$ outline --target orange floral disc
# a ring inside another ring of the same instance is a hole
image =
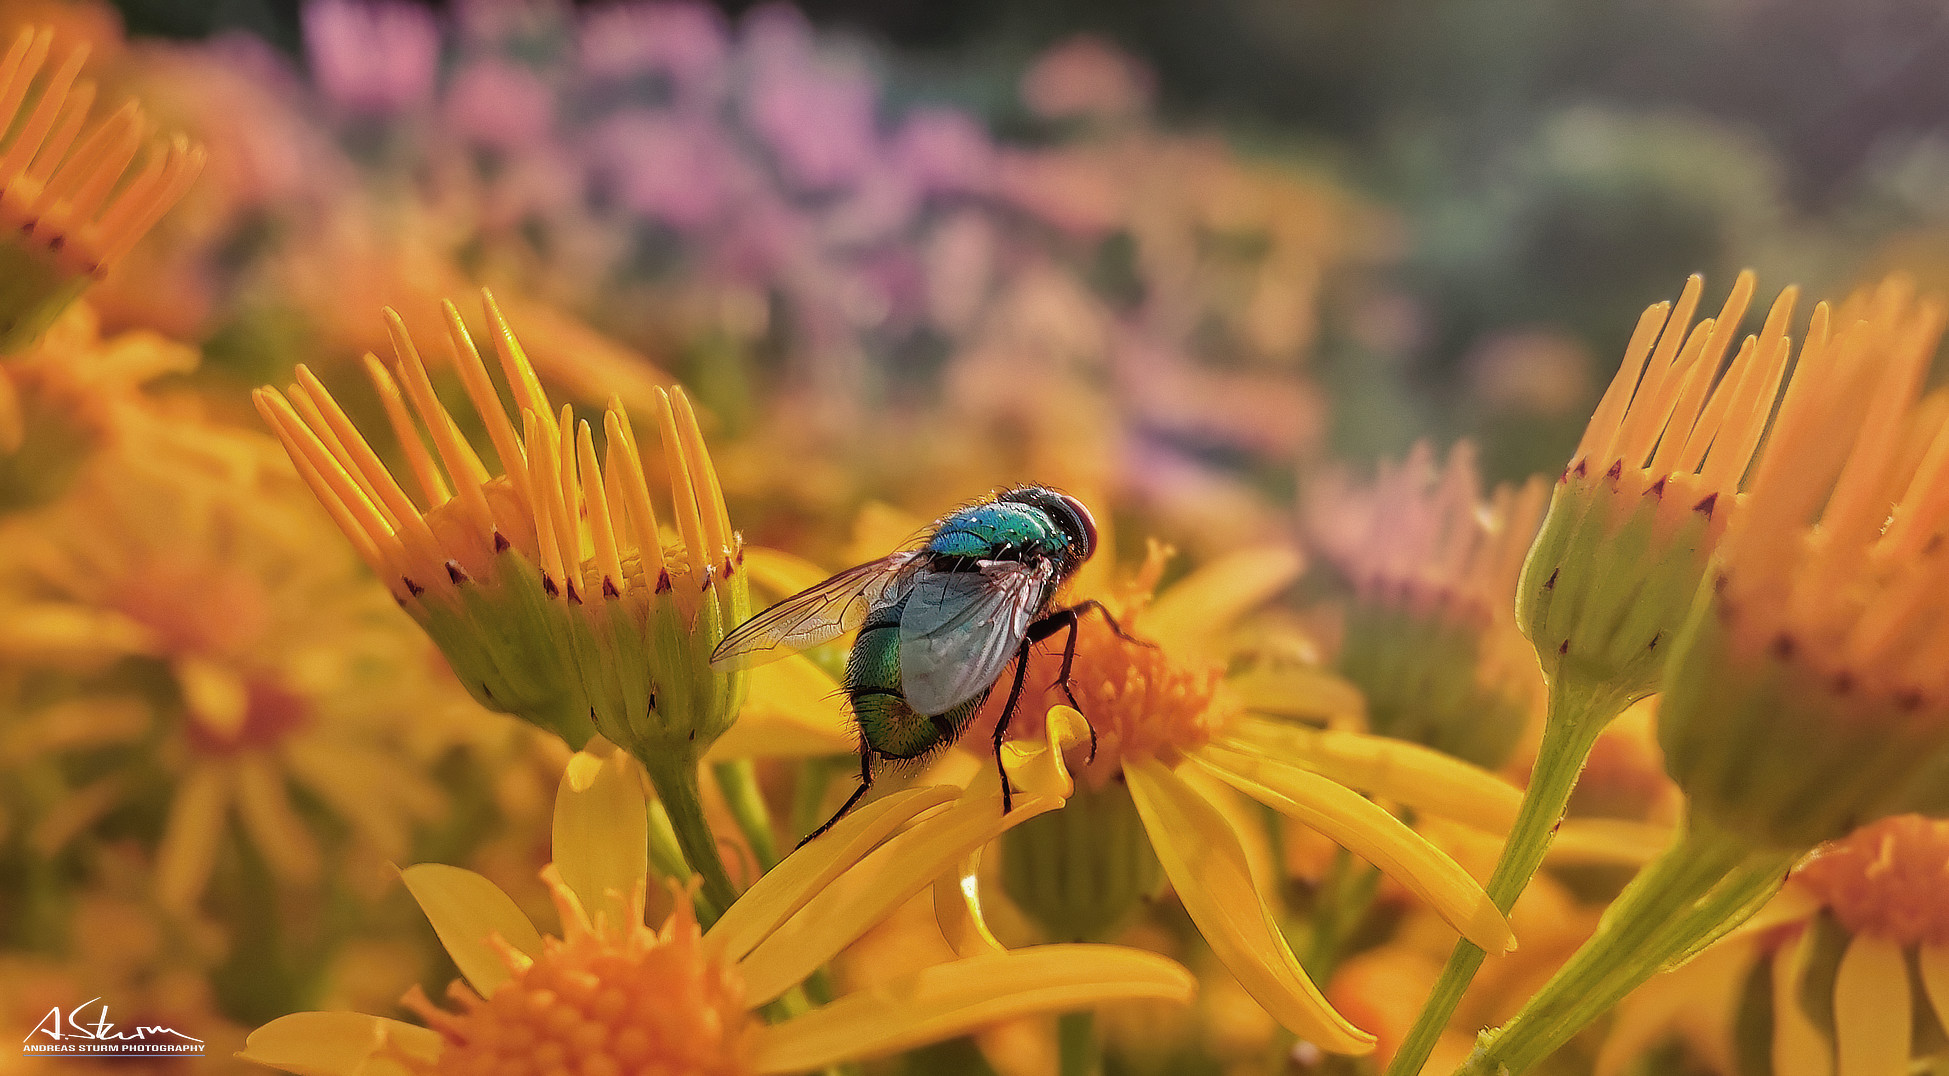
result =
[[[1795,872],[1795,879],[1822,899],[1851,934],[1876,937],[1902,944],[1949,945],[1949,902],[1943,901],[1944,883],[1949,877],[1949,821],[1933,820],[1917,815],[1904,815],[1873,822],[1841,840],[1823,846]]]
[[[750,1023],[743,1005],[744,985],[736,971],[707,950],[687,899],[677,899],[675,912],[660,932],[640,924],[591,924],[552,866],[544,873],[569,937],[544,939],[544,952],[535,959],[504,946],[510,976],[485,999],[457,980],[447,992],[460,1011],[438,1009],[416,986],[403,1001],[446,1040],[438,1057],[428,1062],[394,1049],[388,1056],[416,1074],[523,1076],[624,1076],[677,1073],[699,1076],[742,1076],[750,1072]]]

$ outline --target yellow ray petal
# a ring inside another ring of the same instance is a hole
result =
[[[820,1009],[757,1032],[754,1071],[765,1074],[803,1072],[850,1060],[881,1056],[962,1034],[1000,1021],[1031,1014],[1087,1008],[1105,1001],[1149,998],[1187,1003],[1196,991],[1196,980],[1183,968],[1165,957],[1124,947],[1101,945],[1048,945],[1010,953],[996,953],[951,961],[869,990],[848,995]]]
[[[1835,985],[1836,1076],[1904,1076],[1909,1059],[1912,1003],[1902,950],[1895,942],[1868,936],[1855,936],[1842,957]]]
[[[815,663],[799,653],[748,670],[747,674],[747,700],[736,721],[707,751],[708,762],[747,757],[798,758],[852,753],[858,749],[857,735],[840,686]]]
[[[403,1022],[354,1012],[302,1012],[281,1017],[250,1033],[238,1058],[305,1076],[390,1076],[407,1072],[394,1062],[373,1062],[374,1055],[390,1044],[417,1059],[433,1061],[443,1048],[439,1032]]]
[[[580,751],[572,757],[563,774],[555,803],[552,830],[553,861],[564,883],[572,890],[593,923],[602,914],[613,925],[634,925],[643,921],[648,865],[647,799],[643,789],[640,764],[619,750],[605,758]]]
[[[1918,947],[1917,960],[1924,989],[1938,1020],[1945,1028],[1949,1028],[1949,947],[1925,943]]]
[[[1515,948],[1515,939],[1507,921],[1475,880],[1459,865],[1380,806],[1332,780],[1291,765],[1211,744],[1188,756],[1193,762],[1255,799],[1320,832],[1374,864],[1424,900],[1474,944],[1493,954]]]
[[[491,881],[471,871],[443,864],[420,864],[402,870],[401,876],[459,970],[478,993],[486,997],[511,974],[499,952],[488,941],[496,935],[519,952],[535,957],[542,952],[541,936],[511,899]]]
[[[1791,949],[1783,948],[1774,955],[1772,974],[1774,1028],[1771,1046],[1774,1070],[1778,1076],[1832,1076],[1832,1046],[1801,1005],[1801,986],[1815,947],[1815,931],[1809,926]]]
[[[1522,795],[1514,786],[1491,773],[1440,752],[1413,743],[1353,732],[1323,731],[1248,716],[1230,734],[1241,742],[1240,749],[1290,761],[1356,790],[1430,814],[1459,821],[1486,832],[1502,834],[1513,824]]]
[[[1354,1054],[1369,1052],[1376,1039],[1350,1023],[1333,1009],[1306,976],[1264,904],[1259,901],[1239,839],[1223,816],[1174,773],[1155,760],[1125,761],[1124,774],[1148,836],[1181,902],[1216,955],[1253,998],[1287,1029],[1326,1050]]]
[[[1786,924],[1810,919],[1825,903],[1805,887],[1790,881],[1753,915],[1725,935],[1729,939],[1766,932]]]
[[[1226,680],[1226,685],[1249,712],[1303,720],[1336,723],[1357,721],[1364,712],[1364,701],[1357,687],[1329,670],[1308,665],[1278,665],[1247,670]]]
[[[217,765],[197,765],[176,789],[157,856],[157,892],[164,906],[173,911],[187,911],[201,896],[226,831],[230,792],[225,772]]]
[[[941,785],[899,791],[859,807],[817,840],[800,847],[752,885],[713,926],[707,935],[724,959],[741,960],[816,895],[899,828],[918,815],[955,798],[957,790]]]
[[[1165,650],[1193,654],[1208,654],[1212,643],[1232,622],[1285,588],[1304,568],[1303,558],[1290,547],[1266,547],[1235,552],[1201,567],[1163,593],[1150,606],[1143,619],[1143,632]]]
[[[1579,864],[1641,866],[1658,857],[1671,842],[1674,832],[1672,826],[1622,819],[1598,818],[1568,818],[1561,823],[1547,853],[1548,861],[1554,865]]]
[[[758,945],[740,963],[750,1005],[771,1000],[802,979],[968,855],[1023,821],[1063,805],[1074,786],[1062,762],[1062,752],[1082,740],[1085,726],[1074,709],[1059,707],[1051,709],[1047,725],[1050,741],[1006,744],[1003,760],[1016,791],[1011,812],[1003,813],[999,785],[986,770],[977,774],[971,787],[946,809],[922,819],[890,839],[832,881],[816,903],[808,904]]]
[[[782,598],[802,591],[824,581],[832,573],[807,560],[788,553],[765,547],[752,546],[746,548],[743,568],[748,574],[749,581],[754,588],[774,598]]]
[[[936,878],[933,895],[936,920],[944,937],[959,956],[968,957],[1006,950],[987,927],[980,902],[978,872],[981,854],[978,850],[965,857],[956,867]]]
[[[304,885],[315,881],[322,867],[322,859],[316,841],[292,804],[282,776],[269,759],[259,755],[245,755],[239,759],[236,768],[236,808],[239,818],[257,850],[264,856],[273,873],[286,882]]]

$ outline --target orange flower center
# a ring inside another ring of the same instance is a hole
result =
[[[1148,595],[1146,586],[1143,596],[1105,602],[1128,638],[1121,638],[1102,615],[1090,611],[1080,619],[1067,693],[1059,682],[1068,632],[1059,632],[1033,652],[1022,698],[1010,727],[1011,738],[1040,736],[1047,710],[1056,705],[1073,705],[1087,718],[1097,737],[1097,753],[1092,763],[1087,742],[1070,750],[1069,769],[1097,789],[1119,774],[1126,758],[1157,758],[1167,763],[1206,743],[1241,711],[1237,703],[1221,689],[1222,667],[1215,663],[1192,665],[1145,641],[1140,616]],[[990,694],[974,727],[992,730],[1012,682],[1012,667]]]
[[[706,948],[686,897],[679,895],[674,913],[661,932],[637,923],[591,925],[552,867],[544,871],[565,924],[566,939],[546,938],[542,955],[532,959],[506,946],[502,955],[511,973],[485,1000],[458,980],[447,991],[458,1012],[435,1007],[416,986],[403,1000],[446,1040],[438,1057],[430,1061],[391,1051],[388,1056],[416,1074],[523,1076],[627,1076],[682,1073],[688,1076],[744,1076],[751,1071],[747,1014],[742,979]]]
[[[1797,880],[1821,898],[1848,932],[1873,936],[1903,944],[1949,944],[1949,903],[1942,899],[1945,878],[1949,878],[1949,823],[1912,814],[1885,819],[1860,828],[1846,838],[1824,845],[1794,873]]]

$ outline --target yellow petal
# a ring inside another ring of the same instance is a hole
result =
[[[1004,761],[1016,790],[1011,811],[1003,813],[999,785],[991,772],[983,770],[950,807],[919,820],[832,879],[827,888],[753,948],[740,964],[750,1006],[764,1004],[801,980],[967,856],[1025,820],[1062,806],[1074,786],[1062,762],[1062,751],[1080,741],[1084,726],[1073,708],[1053,707],[1047,723],[1051,742],[1010,743],[1004,747]],[[828,839],[823,837],[800,851],[806,851]]]
[[[1486,832],[1504,834],[1513,825],[1522,793],[1507,781],[1453,757],[1416,744],[1354,732],[1317,730],[1248,716],[1232,730],[1239,749],[1289,761],[1330,778],[1347,787],[1430,814],[1459,821]]]
[[[1924,943],[1918,947],[1917,960],[1925,992],[1942,1027],[1949,1028],[1949,947]]]
[[[1621,819],[1599,818],[1568,818],[1561,823],[1547,853],[1548,861],[1554,865],[1580,864],[1642,866],[1659,856],[1671,842],[1674,832],[1672,826]]]
[[[1370,1052],[1376,1040],[1334,1011],[1306,976],[1264,904],[1259,901],[1239,839],[1223,816],[1174,773],[1155,760],[1126,761],[1123,772],[1151,843],[1182,904],[1217,957],[1260,1005],[1286,1028],[1328,1051],[1356,1054]]]
[[[95,663],[134,654],[154,654],[161,648],[155,632],[125,615],[57,602],[25,602],[10,604],[6,618],[0,618],[0,654],[23,663]]]
[[[1809,926],[1790,950],[1782,949],[1775,953],[1772,970],[1773,1007],[1774,1022],[1772,1048],[1774,1069],[1778,1076],[1832,1076],[1832,1046],[1805,1011],[1800,1001],[1802,984],[1815,947],[1815,931]]]
[[[223,738],[232,738],[241,730],[248,708],[247,689],[236,671],[224,663],[191,657],[179,659],[172,665],[185,703],[194,720],[215,731]]]
[[[936,919],[943,936],[960,957],[971,957],[1005,950],[988,928],[980,903],[978,873],[981,853],[977,850],[962,859],[960,863],[936,879],[933,894]]]
[[[1144,615],[1143,632],[1163,649],[1190,654],[1207,654],[1212,644],[1233,621],[1283,590],[1304,568],[1303,558],[1289,546],[1272,546],[1234,552],[1199,568],[1157,597]]]
[[[648,835],[647,804],[640,764],[620,750],[604,758],[582,751],[572,757],[560,780],[553,816],[552,846],[554,866],[592,921],[602,914],[614,925],[641,924],[648,871]]]
[[[1627,996],[1617,1007],[1593,1069],[1593,1076],[1617,1076],[1672,1031],[1678,1015],[1687,1004],[1692,1004],[1692,966],[1653,977]]]
[[[312,835],[291,804],[283,779],[268,759],[251,753],[242,757],[236,767],[237,812],[254,846],[279,878],[290,883],[306,884],[315,880],[321,868],[321,856]]]
[[[373,1055],[389,1044],[416,1058],[432,1062],[442,1050],[442,1037],[434,1030],[394,1020],[353,1012],[302,1012],[281,1017],[250,1033],[238,1058],[305,1076],[390,1076],[407,1072],[395,1062],[375,1061]]]
[[[857,751],[857,735],[840,686],[815,663],[799,653],[747,670],[748,697],[735,722],[707,751],[706,762],[751,757],[798,758],[846,754]]]
[[[1227,679],[1225,683],[1247,711],[1287,718],[1338,724],[1358,720],[1364,711],[1364,700],[1358,688],[1332,671],[1314,666],[1282,663],[1253,668]]]
[[[1904,1076],[1909,1062],[1912,1002],[1902,950],[1895,942],[1867,936],[1855,936],[1842,957],[1835,985],[1834,1008],[1836,1040],[1837,1076]]]
[[[157,887],[160,901],[172,911],[188,911],[202,894],[228,824],[227,813],[230,798],[225,769],[213,764],[195,766],[177,787],[157,856]]]
[[[1516,945],[1507,920],[1473,878],[1459,865],[1380,806],[1332,780],[1291,765],[1228,749],[1213,743],[1189,756],[1193,761],[1226,782],[1293,819],[1320,832],[1367,860],[1414,892],[1473,943],[1491,953],[1507,951]]]
[[[1724,936],[1728,939],[1763,933],[1786,924],[1810,920],[1824,905],[1824,901],[1803,886],[1797,884],[1790,878],[1785,886],[1755,913]]]
[[[499,952],[488,941],[495,936],[532,958],[542,953],[541,936],[511,899],[488,879],[465,869],[442,864],[420,864],[403,869],[401,876],[458,969],[480,995],[487,996],[511,974]]]
[[[958,1036],[1000,1021],[1033,1014],[1081,1009],[1112,1000],[1157,999],[1187,1003],[1196,991],[1196,980],[1177,963],[1152,953],[1109,945],[1052,945],[958,959],[840,999],[820,1009],[757,1032],[754,1069],[763,1074],[803,1072],[846,1061],[875,1057]]]
[[[803,845],[756,881],[709,930],[708,937],[724,959],[735,962],[743,959],[781,925],[884,840],[918,815],[954,799],[960,790],[943,786],[928,786],[896,792],[857,808],[816,840]]]
[[[742,566],[751,585],[775,598],[790,596],[825,581],[832,573],[807,560],[785,552],[765,547],[752,546],[745,549],[745,558]]]

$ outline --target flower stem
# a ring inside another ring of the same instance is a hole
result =
[[[1549,1055],[1651,976],[1758,906],[1758,896],[1778,889],[1796,853],[1754,849],[1744,840],[1696,819],[1663,855],[1640,873],[1605,913],[1594,935],[1502,1029],[1486,1033],[1458,1074],[1514,1076]]]
[[[1097,1076],[1101,1069],[1101,1061],[1094,1029],[1094,1012],[1086,1009],[1061,1014],[1058,1019],[1060,1066],[1061,1076]]]
[[[737,824],[744,835],[762,871],[768,871],[777,865],[779,857],[769,811],[763,798],[752,763],[748,758],[716,763],[713,769],[713,775]]]
[[[1507,914],[1541,865],[1583,765],[1601,731],[1630,702],[1600,688],[1583,687],[1566,678],[1552,685],[1544,734],[1518,814],[1485,890],[1497,908]],[[1386,1071],[1386,1076],[1417,1076],[1487,954],[1464,938],[1456,944],[1429,998]]]
[[[702,880],[702,896],[720,912],[730,907],[737,895],[723,863],[716,840],[707,823],[701,799],[695,758],[685,755],[676,759],[662,757],[654,760],[641,758],[669,818],[672,830],[687,864]]]

